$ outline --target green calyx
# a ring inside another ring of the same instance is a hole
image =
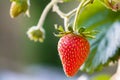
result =
[[[90,38],[95,39],[95,36],[93,36],[99,32],[95,30],[88,31],[90,30],[86,30],[88,29],[84,27],[80,27],[79,29],[76,29],[76,31],[73,31],[73,29],[70,25],[68,28],[68,31],[65,31],[62,26],[59,26],[55,25],[55,28],[58,32],[58,34],[54,34],[55,36],[60,37],[64,36],[65,35],[70,33],[74,33],[74,34],[82,36],[86,38]]]
[[[39,40],[41,42],[43,42],[42,34],[43,35],[41,31],[40,30],[36,30],[30,33],[33,35],[33,39],[36,41]]]
[[[99,32],[95,30],[90,30],[90,31],[86,29],[88,28],[83,27],[82,27],[78,29],[77,32],[79,34],[87,38],[90,38],[95,39],[95,36],[93,36]]]
[[[32,40],[36,42],[39,41],[39,42],[43,42],[45,38],[45,32],[42,30],[41,30],[35,26],[34,26],[30,28],[27,32],[28,37]]]
[[[71,27],[68,28],[68,31],[65,31],[62,26],[59,26],[55,25],[55,29],[57,30],[58,34],[54,33],[55,36],[57,37],[61,37],[69,33],[72,33],[73,31]]]

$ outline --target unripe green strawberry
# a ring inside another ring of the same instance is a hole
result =
[[[28,5],[29,1],[25,0],[10,0],[12,1],[10,9],[10,16],[13,18],[17,17],[19,14],[24,13],[28,16],[29,16],[29,3]]]
[[[81,36],[71,33],[67,34],[65,36],[61,37],[58,43],[58,50],[59,54],[63,67],[65,74],[69,77],[71,77],[75,75],[78,71],[81,66],[85,61],[90,51],[90,46],[88,40],[82,36]]]

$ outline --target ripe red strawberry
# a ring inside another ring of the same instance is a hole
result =
[[[90,50],[90,46],[88,41],[82,36],[77,35],[72,33],[70,33],[66,35],[62,37],[61,37],[58,43],[58,50],[59,54],[63,67],[65,74],[69,77],[71,77],[75,75],[78,71],[80,67],[85,61],[88,55]]]

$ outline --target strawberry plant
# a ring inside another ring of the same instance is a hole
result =
[[[70,77],[74,76],[78,71],[79,69],[83,71],[92,73],[96,71],[102,70],[104,67],[109,66],[111,62],[112,63],[119,62],[120,50],[120,11],[119,13],[120,7],[120,1],[118,0],[51,0],[48,5],[47,4],[38,22],[38,24],[30,28],[27,32],[28,37],[32,40],[37,41],[43,42],[45,38],[45,32],[44,27],[43,25],[46,17],[50,10],[52,9],[52,11],[56,13],[63,19],[64,25],[59,25],[61,26],[55,25],[55,29],[59,32],[54,34],[56,37],[60,37],[58,44],[58,51],[63,67],[65,74]],[[29,11],[30,7],[30,0],[11,0],[10,15],[13,19],[22,13],[23,13],[30,17]],[[74,8],[74,9],[67,13],[62,12],[57,4],[61,4],[68,3],[70,2],[75,2],[79,3],[77,7]],[[120,72],[119,69],[119,64],[116,75]]]

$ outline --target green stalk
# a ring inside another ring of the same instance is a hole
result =
[[[82,8],[85,1],[86,0],[82,0],[82,1],[79,5],[77,9],[74,22],[73,27],[73,31],[76,31],[77,24],[78,18]]]
[[[80,14],[82,9],[90,3],[93,3],[94,0],[82,0],[77,9],[77,12],[76,13],[74,22],[73,27],[73,31],[76,31],[78,19],[79,18],[79,14]]]

